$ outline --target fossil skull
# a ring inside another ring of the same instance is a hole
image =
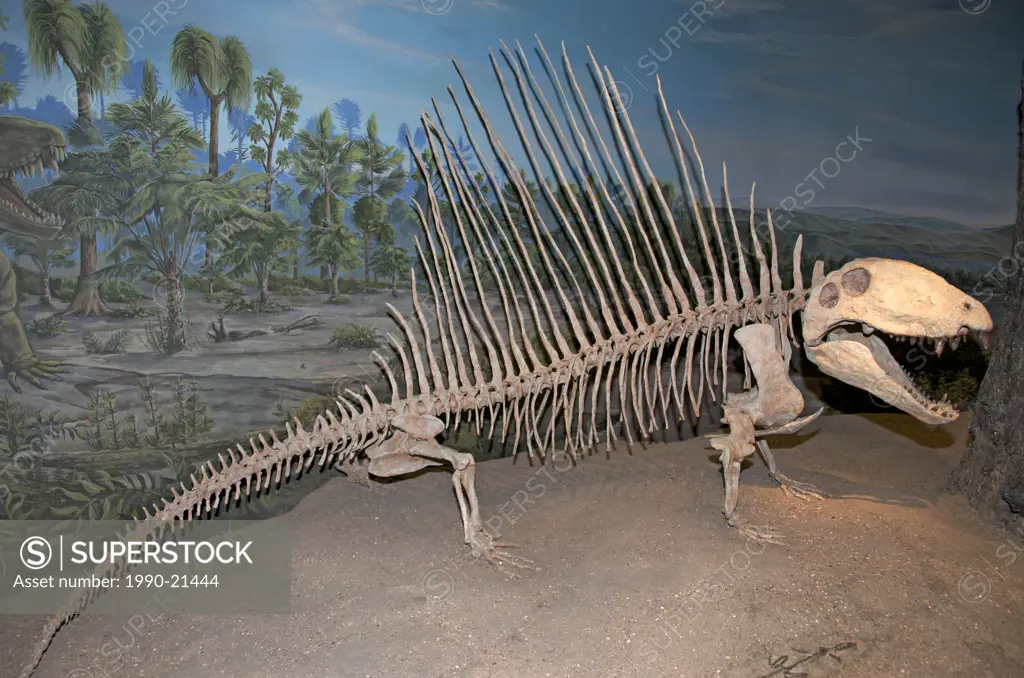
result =
[[[945,398],[940,402],[932,401],[918,389],[908,374],[892,355],[879,332],[896,341],[921,342],[926,349],[931,344],[939,356],[947,346],[954,350],[973,331],[986,347],[993,327],[991,317],[982,303],[957,289],[938,275],[909,262],[877,258],[856,259],[813,282],[803,314],[803,335],[807,357],[827,374],[869,392],[926,423],[949,423],[960,414]]]

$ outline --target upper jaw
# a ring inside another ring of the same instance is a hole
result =
[[[889,336],[898,342],[908,342],[912,345],[931,346],[937,356],[941,356],[947,347],[956,350],[970,335],[986,349],[990,347],[993,325],[986,311],[985,318],[976,321],[963,319],[957,328],[955,323],[942,328],[933,328],[918,334],[906,334],[875,327],[867,323],[845,320],[837,322],[828,327],[821,335],[815,338],[805,338],[805,345],[812,347],[819,346],[822,342],[834,339],[837,334],[848,334],[854,330],[866,337],[872,335],[876,330]]]
[[[42,177],[44,169],[58,170],[58,163],[64,160],[67,154],[65,145],[50,144],[32,148],[20,154],[8,156],[0,167],[0,175],[12,178],[16,175],[24,177],[38,176]]]
[[[17,116],[0,116],[0,133],[5,137],[0,145],[3,150],[0,154],[0,176],[18,174],[25,176],[41,176],[44,167],[57,171],[59,162],[66,157],[67,147],[63,133],[57,128],[47,124]]]
[[[64,224],[64,219],[47,211],[29,198],[18,186],[10,175],[0,175],[0,229],[15,234],[42,240],[52,240],[59,235]]]

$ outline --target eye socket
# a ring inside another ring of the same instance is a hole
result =
[[[842,285],[844,290],[849,294],[853,296],[858,296],[864,294],[870,285],[871,279],[871,274],[867,269],[860,267],[847,271],[842,277]]]
[[[838,304],[839,298],[839,292],[837,286],[833,283],[830,282],[823,286],[819,295],[819,303],[826,308],[833,308]]]

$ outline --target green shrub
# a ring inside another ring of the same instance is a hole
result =
[[[329,343],[339,349],[370,348],[377,348],[381,343],[374,330],[371,326],[356,324],[348,324],[334,330]]]
[[[327,291],[328,287],[325,287],[325,282],[317,275],[300,275],[298,280],[304,287],[317,292],[322,292]]]
[[[292,309],[292,307],[274,300],[268,300],[262,304],[258,299],[252,299],[238,295],[230,297],[224,305],[223,312],[227,314],[252,313],[259,314],[274,314],[284,312]]]
[[[51,297],[67,303],[72,301],[77,287],[77,279],[72,277],[62,276],[51,278]]]
[[[136,301],[140,299],[142,295],[133,282],[122,280],[103,281],[99,286],[99,290],[102,298],[106,301],[118,303],[122,303]]]
[[[118,318],[146,318],[154,316],[154,310],[141,301],[136,300],[129,302],[121,307],[112,309],[112,316]]]
[[[68,324],[61,317],[54,315],[33,320],[27,324],[26,328],[30,333],[43,338],[50,338],[58,336],[68,331]]]
[[[342,305],[351,303],[351,296],[344,294],[340,294],[336,296],[330,296],[324,300],[323,304]]]
[[[85,348],[87,354],[111,354],[123,352],[132,342],[134,338],[129,330],[120,330],[111,334],[105,339],[98,339],[93,332],[85,332],[82,337],[82,342]]]
[[[224,304],[235,298],[243,296],[241,290],[231,289],[229,290],[225,290],[215,291],[211,293],[208,291],[204,293],[203,301],[207,303]]]
[[[271,292],[284,295],[299,295],[309,291],[303,281],[290,278],[280,277],[280,278],[271,276],[268,286]]]

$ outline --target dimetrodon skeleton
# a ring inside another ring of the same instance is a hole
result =
[[[414,153],[416,165],[428,184],[426,204],[413,203],[425,233],[417,248],[432,303],[421,302],[413,272],[412,313],[407,317],[388,304],[403,338],[388,335],[401,369],[374,353],[391,385],[391,401],[382,403],[366,384],[361,392],[348,390],[306,430],[297,418],[282,437],[271,431],[225,452],[138,519],[123,537],[127,540],[155,539],[197,517],[209,516],[315,466],[380,477],[401,476],[429,466],[451,464],[465,542],[473,554],[495,564],[530,568],[532,561],[509,554],[483,524],[475,487],[474,456],[442,445],[435,438],[465,418],[490,436],[513,437],[513,446],[546,463],[559,448],[572,458],[622,438],[631,443],[687,418],[687,405],[698,418],[705,393],[720,402],[729,433],[710,436],[724,469],[726,520],[752,538],[773,541],[775,533],[746,524],[736,516],[740,463],[759,449],[774,479],[787,491],[811,498],[821,494],[780,474],[763,436],[797,431],[822,412],[801,416],[805,400],[788,375],[792,346],[800,346],[793,317],[802,312],[802,345],[808,358],[831,376],[868,391],[923,421],[944,424],[959,416],[951,403],[932,401],[919,390],[890,353],[880,334],[931,341],[937,351],[955,347],[971,331],[986,343],[993,324],[985,306],[927,270],[907,262],[874,258],[857,259],[826,275],[821,262],[815,264],[809,288],[802,282],[800,237],[793,250],[793,285],[785,290],[779,270],[779,253],[770,211],[765,229],[756,226],[751,188],[748,250],[735,219],[723,163],[724,215],[715,208],[701,156],[681,113],[670,114],[659,80],[657,100],[669,145],[682,180],[698,251],[687,251],[668,190],[655,177],[611,73],[588,51],[600,101],[593,111],[562,46],[562,77],[538,40],[554,104],[539,84],[520,44],[489,56],[526,157],[538,181],[534,189],[513,162],[459,64],[454,63],[498,168],[491,167],[454,89],[448,88],[463,131],[485,176],[479,181],[434,99],[434,115],[420,114],[428,138],[429,160]],[[75,598],[47,624],[22,677],[29,677],[59,628],[82,611],[96,591]],[[743,349],[746,391],[726,394],[730,338]],[[538,147],[554,176],[550,184],[544,177]],[[549,207],[542,213],[533,196],[538,189]],[[756,290],[748,266],[757,263]],[[689,140],[690,160],[679,132]],[[123,567],[110,564],[102,576]]]

